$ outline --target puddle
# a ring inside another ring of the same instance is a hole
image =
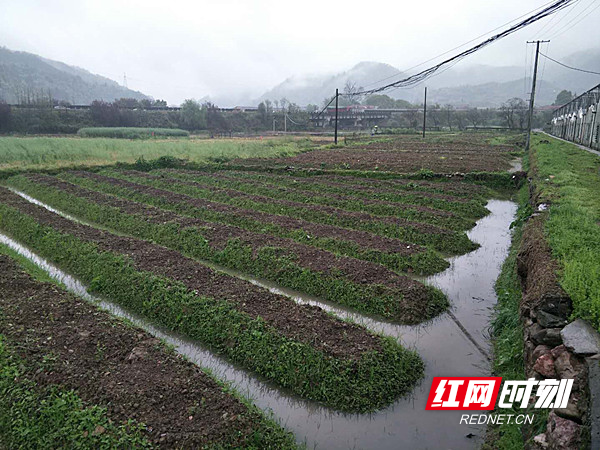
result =
[[[426,363],[426,377],[410,396],[399,400],[389,407],[372,414],[346,414],[331,410],[315,403],[297,398],[215,356],[194,342],[154,326],[114,304],[91,296],[82,284],[5,236],[0,235],[1,241],[33,261],[70,289],[117,315],[128,319],[174,346],[176,350],[198,365],[208,369],[217,377],[232,384],[239,392],[250,398],[260,409],[272,411],[282,424],[296,435],[298,442],[306,443],[309,448],[339,449],[358,448],[397,449],[478,448],[485,431],[483,427],[459,425],[461,411],[424,411],[433,376],[487,376],[490,372],[488,355],[491,348],[486,335],[496,299],[493,286],[510,246],[509,226],[516,214],[516,205],[509,201],[491,200],[486,206],[492,213],[480,220],[468,234],[470,239],[481,244],[480,248],[469,254],[451,258],[449,269],[425,280],[445,291],[452,303],[451,312],[420,326],[401,326],[366,317],[315,298],[308,297],[266,281],[244,278],[258,285],[291,297],[298,302],[307,302],[321,307],[343,318],[355,321],[372,330],[395,338],[407,347],[415,348]],[[241,274],[226,270],[237,277]]]

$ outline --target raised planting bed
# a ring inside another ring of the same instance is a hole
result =
[[[225,171],[222,173],[231,173],[240,178],[291,188],[315,192],[324,195],[341,195],[360,200],[373,200],[405,205],[408,204],[430,208],[439,211],[446,211],[470,219],[477,219],[486,215],[490,212],[485,208],[487,191],[479,191],[480,186],[467,183],[460,183],[460,185],[477,188],[469,194],[458,194],[452,190],[452,186],[457,186],[459,182],[446,181],[442,182],[427,182],[433,186],[426,190],[421,188],[424,182],[410,179],[381,180],[364,177],[355,177],[325,174],[314,176],[306,175],[300,177],[298,171],[291,175],[279,175],[270,173],[266,174],[258,172]]]
[[[310,222],[300,219],[239,208],[229,205],[210,201],[113,177],[108,177],[89,172],[76,171],[59,174],[60,178],[91,189],[144,203],[175,212],[189,217],[236,226],[249,230],[292,239],[301,243],[331,251],[335,253],[381,264],[398,271],[413,271],[420,273],[443,270],[449,265],[442,257],[433,251],[412,243],[385,237],[366,232]]]
[[[368,314],[381,316],[392,321],[407,324],[415,324],[433,318],[447,308],[448,302],[440,291],[392,271],[381,265],[346,257],[337,256],[330,252],[298,243],[292,240],[249,231],[238,227],[186,217],[147,205],[90,190],[47,175],[31,174],[12,178],[7,181],[9,185],[70,215],[120,232],[156,242],[195,258],[208,261],[258,277],[274,281],[285,287],[302,291]]]
[[[415,352],[404,349],[395,340],[373,334],[362,327],[337,319],[317,307],[303,305],[242,280],[213,270],[175,251],[137,239],[119,236],[69,220],[31,203],[6,189],[0,189],[0,230],[77,276],[95,292],[110,298],[151,321],[181,333],[208,346],[214,351],[303,397],[316,400],[337,409],[348,411],[371,411],[388,404],[411,390],[423,374],[423,363]]]
[[[224,205],[229,205],[247,211],[256,211],[304,220],[314,223],[368,232],[378,235],[428,247],[447,254],[461,254],[476,249],[477,245],[468,239],[465,233],[458,232],[432,225],[398,218],[374,216],[366,213],[345,211],[337,208],[319,205],[308,205],[301,203],[248,194],[238,191],[203,186],[193,182],[180,181],[135,171],[103,171],[109,176],[124,179],[132,182],[198,198]]]
[[[258,409],[242,401],[207,374],[166,347],[161,342],[142,330],[115,318],[52,284],[34,279],[6,255],[0,254],[0,326],[2,333],[0,344],[1,389],[0,439],[7,448],[138,448],[142,447],[187,448],[213,447],[236,448],[296,448],[293,436],[262,415]]]
[[[435,225],[453,230],[463,230],[472,228],[475,224],[473,220],[459,216],[453,212],[409,203],[393,202],[364,198],[356,198],[349,195],[317,192],[289,186],[283,186],[272,183],[268,179],[260,180],[247,179],[225,171],[213,172],[212,173],[186,170],[175,170],[170,169],[153,171],[154,175],[186,181],[199,182],[208,187],[239,191],[249,194],[284,200],[288,200],[305,204],[322,205],[348,211],[356,211],[377,216],[388,216]]]
[[[484,142],[470,142],[466,140],[459,142],[440,142],[409,140],[402,137],[372,142],[367,145],[355,146],[355,145],[337,149],[320,149],[290,157],[267,159],[262,158],[236,159],[229,163],[235,167],[297,167],[323,169],[363,170],[402,173],[416,172],[422,169],[431,170],[437,173],[472,172],[496,172],[508,170],[516,148],[510,145],[491,145]]]

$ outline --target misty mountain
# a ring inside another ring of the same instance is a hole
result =
[[[69,102],[73,104],[88,104],[95,100],[113,101],[115,99],[124,97],[140,99],[150,98],[140,92],[128,89],[109,79],[89,72],[83,69],[65,64],[61,62],[49,60],[30,53],[12,51],[0,46],[0,99],[10,103],[18,103],[23,96],[37,97],[50,95],[55,99]]]
[[[460,106],[497,107],[511,97],[527,98],[530,92],[531,78],[525,79],[525,68],[517,66],[460,65],[432,77],[417,87],[392,90],[384,93],[394,98],[407,100],[414,103],[423,103],[423,88],[426,84],[429,88],[428,97],[430,102]],[[402,78],[403,74],[400,70],[390,65],[376,62],[362,62],[348,70],[334,75],[310,76],[296,76],[287,79],[261,96],[256,102],[266,99],[274,100],[284,98],[300,105],[314,104],[321,105],[324,99],[333,96],[336,87],[342,90],[347,81],[368,88],[382,85]],[[553,103],[558,92],[565,89],[580,93],[600,83],[600,76],[565,69],[551,61],[540,58],[536,104],[544,105]],[[575,53],[561,60],[565,64],[594,71],[600,71],[600,48],[589,51]]]

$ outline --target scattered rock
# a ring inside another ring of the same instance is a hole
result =
[[[96,427],[92,433],[93,436],[99,435],[103,434],[106,430],[104,426],[98,425]]]
[[[592,355],[600,352],[600,334],[590,325],[585,321],[581,319],[577,319],[562,329],[561,336],[565,346],[570,350],[576,354],[583,355]]]
[[[547,441],[550,448],[565,450],[574,450],[579,449],[580,437],[580,425],[570,420],[564,419],[556,415],[554,411],[552,411],[549,416],[547,428]]]
[[[543,310],[538,310],[536,316],[537,314],[537,320],[540,325],[545,328],[553,328],[562,327],[567,324],[567,320],[550,313]]]
[[[533,361],[536,361],[543,355],[551,352],[551,348],[545,345],[537,345],[533,351],[532,355]]]
[[[532,335],[531,338],[537,345],[541,344],[553,347],[560,345],[562,343],[561,332],[561,328],[545,328],[547,329],[542,329],[538,332]]]
[[[554,362],[556,372],[561,379],[575,379],[575,383],[577,383],[581,377],[580,375],[584,367],[583,363],[574,355],[567,351],[564,351],[558,355]]]
[[[576,396],[572,395],[566,408],[556,409],[553,410],[558,416],[562,418],[571,420],[576,422],[580,424],[582,423],[582,419],[583,413],[578,406],[578,402],[574,400]]]
[[[567,351],[566,347],[562,344],[552,349],[551,352],[553,356],[555,359],[559,357],[563,352]]]
[[[536,361],[533,368],[536,372],[546,378],[555,378],[556,374],[554,362],[554,358],[550,352],[548,352],[539,357]]]
[[[145,347],[141,347],[137,346],[139,347],[134,347],[130,353],[127,357],[127,361],[129,362],[133,362],[145,359],[148,355],[148,351]]]
[[[570,298],[561,297],[553,298],[548,298],[548,295],[544,300],[544,302],[540,308],[540,310],[562,318],[567,319],[570,315],[572,311],[572,303]]]

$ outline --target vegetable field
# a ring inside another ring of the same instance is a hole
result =
[[[389,406],[411,393],[425,375],[425,363],[415,348],[286,293],[294,292],[314,298],[326,306],[395,327],[430,324],[450,309],[448,297],[425,279],[451,267],[448,260],[477,250],[481,246],[466,233],[490,212],[485,207],[499,185],[503,189],[516,184],[509,173],[496,174],[489,184],[483,176],[432,176],[427,165],[445,151],[456,155],[438,166],[444,172],[462,170],[464,160],[472,170],[503,171],[513,157],[505,140],[496,145],[467,135],[456,147],[431,140],[427,146],[445,149],[440,154],[405,136],[408,151],[392,152],[395,140],[380,140],[376,152],[410,155],[410,161],[430,161],[407,168],[418,173],[403,178],[394,172],[404,159],[385,165],[373,151],[374,142],[337,149],[320,148],[302,153],[297,141],[291,142],[294,166],[301,160],[317,170],[285,170],[288,159],[213,161],[202,166],[196,161],[170,164],[146,163],[37,171],[20,171],[5,177],[0,188],[0,232],[81,281],[93,293],[161,328],[203,346],[208,351],[279,390],[338,412],[369,413]],[[111,438],[168,446],[211,445],[279,448],[293,445],[285,432],[251,406],[222,390],[209,374],[197,371],[207,394],[189,398],[184,407],[167,414],[206,418],[189,432],[176,430],[148,411],[133,416],[135,402],[107,396],[87,398],[85,392],[106,387],[99,381],[87,390],[75,382],[72,387],[120,424],[124,417],[136,418],[129,428],[110,428]],[[123,352],[135,359],[140,346],[146,371],[159,359],[167,371],[190,371],[192,365],[180,361],[146,336],[117,325],[107,333],[104,316],[93,315],[98,321],[85,326],[107,337],[92,344],[114,354],[123,341]],[[56,287],[56,299],[29,325],[50,335],[67,350],[73,345],[76,356],[92,347],[66,342],[66,330],[51,323],[55,320],[81,321],[83,304]],[[31,291],[47,293],[49,285],[30,278],[0,258]],[[164,388],[184,397],[200,388],[183,385]],[[165,429],[165,441],[149,432],[145,419]],[[7,296],[3,297],[0,311],[15,324]],[[61,348],[55,348],[59,367],[72,362]],[[344,152],[350,170],[331,162]],[[126,379],[128,372],[116,364],[108,371]],[[369,177],[374,162],[386,174]],[[118,412],[102,409],[107,403],[119,405]],[[103,370],[91,361],[86,371]],[[21,336],[3,332],[15,343]],[[352,163],[355,153],[362,163]]]

